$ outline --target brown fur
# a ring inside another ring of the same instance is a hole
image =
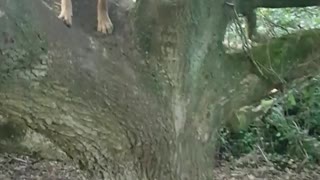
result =
[[[109,17],[108,10],[108,0],[97,0],[97,31],[104,33],[104,34],[107,33],[111,34],[113,30],[113,25]],[[67,24],[65,25],[71,26],[72,24],[72,18],[73,14],[72,5],[72,1],[70,0],[61,0],[61,11],[59,17],[61,19]]]

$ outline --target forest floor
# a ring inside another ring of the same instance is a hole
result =
[[[285,168],[286,167],[280,167],[274,164],[269,161],[263,156],[255,153],[251,153],[244,156],[240,158],[231,161],[224,161],[218,162],[214,170],[217,180],[320,180],[320,165],[313,164],[309,164],[304,162],[293,162]],[[290,168],[287,167],[290,166]]]
[[[88,176],[83,172],[70,163],[44,160],[33,158],[29,156],[24,156],[12,154],[0,154],[0,180],[89,180]],[[215,179],[218,180],[320,180],[320,166],[307,167],[307,166],[300,167],[295,170],[277,170],[272,166],[259,161],[258,165],[254,160],[260,159],[254,156],[250,155],[231,162],[221,161],[214,170],[216,175]]]

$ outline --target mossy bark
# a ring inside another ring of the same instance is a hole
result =
[[[320,56],[318,50],[320,46],[319,42],[320,34],[320,30],[314,29],[316,30],[299,31],[293,34],[291,34],[278,38],[272,39],[251,49],[247,52],[240,51],[236,53],[228,54],[227,60],[246,62],[250,59],[252,67],[252,72],[258,76],[261,81],[256,87],[264,88],[267,90],[271,90],[271,88],[276,88],[279,90],[288,85],[294,80],[299,79],[308,78],[319,74],[319,70]],[[233,130],[238,131],[242,128],[246,128],[254,119],[256,117],[264,113],[265,112],[253,112],[247,111],[243,112],[240,110],[242,115],[244,112],[246,117],[230,119],[229,123]],[[256,91],[247,98],[257,101],[254,104],[260,104],[259,100],[262,96],[261,91]],[[243,126],[240,124],[247,124]],[[248,108],[247,106],[242,108]]]

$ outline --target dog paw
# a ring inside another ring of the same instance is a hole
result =
[[[62,19],[65,24],[69,27],[72,25],[72,14],[71,12],[62,10],[59,16],[57,17],[61,19]]]
[[[107,33],[110,34],[113,32],[113,25],[108,15],[103,15],[99,17],[98,18],[97,31],[105,34]]]

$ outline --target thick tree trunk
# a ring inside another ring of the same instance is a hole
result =
[[[0,20],[1,34],[1,78],[1,115],[9,121],[22,120],[29,127],[43,134],[53,141],[75,161],[94,172],[101,172],[104,179],[154,179],[153,177],[161,179],[175,179],[176,174],[171,163],[172,156],[170,144],[174,144],[174,131],[165,108],[154,94],[156,88],[152,89],[154,83],[149,74],[139,74],[143,68],[140,59],[131,50],[133,45],[126,29],[110,38],[108,43],[102,40],[110,37],[90,37],[85,30],[90,31],[93,35],[93,30],[82,29],[76,24],[70,30],[66,27],[40,1],[15,1],[0,0],[2,16]],[[89,16],[84,21],[94,28],[95,17],[93,14],[91,20]],[[95,5],[85,4],[84,6],[94,9]],[[99,173],[94,173],[95,176],[100,177]],[[150,88],[144,85],[150,83]]]
[[[116,32],[111,36],[103,36],[94,33],[95,15],[94,11],[95,4],[75,4],[74,26],[70,29],[66,28],[47,7],[51,8],[50,1],[44,3],[40,1],[0,0],[0,72],[1,76],[0,97],[0,122],[15,122],[22,124],[46,136],[64,151],[68,156],[101,179],[127,179],[200,180],[213,178],[212,165],[214,149],[215,131],[224,120],[233,118],[235,110],[260,98],[271,88],[272,82],[266,80],[259,74],[248,60],[240,61],[224,54],[222,46],[222,41],[227,22],[225,18],[223,0],[153,1],[141,0],[137,2],[135,11],[128,17],[121,6],[111,10],[111,18],[114,22]],[[123,0],[119,5],[126,5],[127,1]]]
[[[33,129],[45,135],[54,142],[73,159],[85,167],[101,173],[103,179],[212,179],[212,167],[208,163],[212,162],[213,155],[207,144],[211,130],[209,120],[212,119],[208,105],[214,96],[208,96],[210,89],[202,84],[209,81],[210,74],[205,73],[206,81],[201,82],[203,78],[202,72],[209,70],[205,64],[213,63],[206,58],[207,49],[218,52],[217,43],[225,28],[222,23],[222,1],[214,8],[214,2],[207,2],[213,8],[209,8],[205,2],[191,2],[181,5],[161,4],[141,1],[138,5],[137,19],[139,20],[139,12],[144,5],[156,10],[149,18],[157,18],[151,43],[149,56],[143,60],[136,52],[130,32],[129,22],[123,23],[123,19],[115,20],[115,26],[119,21],[118,30],[112,37],[89,38],[88,29],[75,25],[69,30],[39,1],[26,2],[1,0],[1,5],[3,14],[1,20],[2,33],[1,64],[2,83],[1,90],[1,115],[10,120],[21,120]],[[219,52],[211,55],[219,65],[223,60],[218,56]],[[191,60],[188,56],[198,59],[198,63],[190,66]],[[199,45],[203,47],[197,52],[192,49]],[[144,62],[151,62],[152,66],[148,69]],[[200,26],[206,30],[205,35],[200,32]],[[89,22],[88,18],[83,18],[82,21]],[[173,39],[165,38],[173,34]],[[199,20],[205,16],[204,22]],[[171,40],[174,44],[170,47]],[[103,39],[108,38],[105,43]]]

